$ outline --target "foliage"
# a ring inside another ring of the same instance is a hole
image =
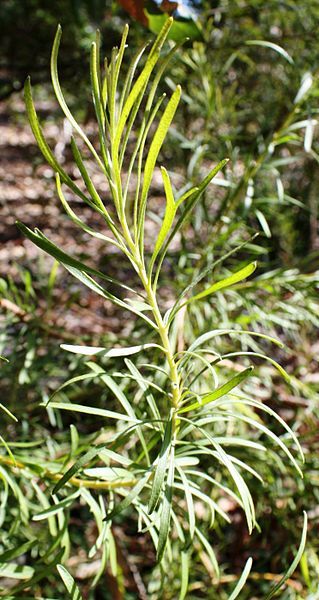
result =
[[[272,241],[270,247],[277,262],[275,266],[296,264],[299,257],[316,248],[318,206],[313,193],[317,178],[318,146],[316,133],[318,88],[316,68],[313,59],[318,51],[318,42],[312,35],[313,24],[318,16],[317,2],[309,2],[306,7],[290,2],[280,11],[277,2],[269,2],[262,10],[259,0],[252,2],[225,2],[212,9],[211,3],[204,3],[203,20],[203,41],[196,42],[189,51],[181,51],[172,71],[172,77],[181,79],[184,85],[185,117],[178,134],[181,164],[189,164],[187,179],[196,177],[208,160],[226,155],[231,159],[224,178],[220,182],[220,195],[207,194],[207,204],[202,206],[202,218],[198,222],[199,230],[203,218],[210,221],[214,234],[227,226],[225,218],[241,220],[254,229],[258,228]]]
[[[69,441],[59,431],[55,440],[10,443],[14,456],[1,455],[1,472],[4,483],[3,520],[8,532],[3,542],[2,575],[19,581],[12,589],[12,597],[17,598],[22,591],[34,591],[43,580],[50,594],[57,566],[62,582],[71,597],[81,597],[71,576],[63,566],[77,537],[72,528],[72,515],[93,513],[97,534],[88,541],[88,557],[99,556],[99,567],[90,588],[97,586],[108,562],[119,580],[121,575],[117,565],[117,549],[114,530],[129,507],[133,507],[139,530],[147,534],[154,544],[162,576],[157,589],[153,578],[149,584],[150,597],[184,598],[197,581],[189,565],[203,563],[218,592],[219,567],[211,539],[221,533],[235,502],[245,516],[249,533],[256,527],[256,512],[250,489],[252,479],[272,469],[261,459],[267,451],[274,459],[275,468],[301,471],[294,452],[302,452],[294,431],[259,398],[259,383],[249,359],[256,359],[255,373],[262,370],[257,366],[260,358],[289,380],[289,376],[273,357],[271,347],[283,345],[269,335],[240,326],[202,328],[199,321],[180,349],[177,334],[180,316],[186,309],[191,312],[221,291],[237,289],[255,271],[256,263],[242,259],[217,282],[201,285],[222,261],[242,252],[253,241],[247,238],[199,270],[165,314],[160,306],[160,290],[163,270],[171,241],[182,230],[214,177],[227,163],[222,159],[201,179],[176,192],[172,184],[172,175],[162,166],[161,173],[166,200],[163,215],[158,214],[158,233],[151,246],[145,234],[150,190],[160,152],[182,94],[178,85],[162,110],[163,96],[156,93],[168,61],[178,49],[178,44],[162,57],[161,51],[171,25],[169,19],[149,51],[147,59],[136,76],[144,49],[134,58],[123,81],[120,72],[128,31],[125,27],[120,47],[114,50],[102,73],[100,69],[99,35],[91,50],[91,83],[99,135],[98,152],[69,111],[58,80],[57,61],[61,30],[57,31],[51,58],[52,83],[60,106],[108,182],[112,202],[104,202],[85,166],[85,157],[73,137],[71,148],[84,185],[79,188],[59,163],[44,138],[33,102],[29,80],[24,91],[31,125],[43,155],[56,173],[57,192],[69,217],[86,232],[115,246],[131,265],[138,282],[133,288],[68,255],[37,230],[33,231],[20,224],[21,230],[35,243],[61,263],[82,284],[138,318],[144,333],[129,346],[101,347],[64,344],[63,349],[88,358],[81,372],[62,384],[42,407],[53,415],[73,414]],[[91,230],[71,208],[65,187],[102,216],[109,232]],[[106,389],[95,404],[72,401],[67,388],[81,384]],[[279,577],[273,589],[267,589],[269,599],[295,569],[305,548],[305,518],[301,544],[295,559],[283,580]],[[249,559],[229,594],[233,600],[242,592],[253,562]],[[94,426],[90,434],[80,432],[84,415]],[[173,559],[180,568],[180,576],[168,571]],[[270,417],[277,422],[277,433],[267,425]],[[96,428],[97,415],[109,425]],[[29,561],[22,566],[15,559],[26,555]],[[229,339],[229,351],[223,351],[224,338]],[[230,373],[225,370],[224,362],[231,361]],[[19,486],[11,473],[18,473]]]

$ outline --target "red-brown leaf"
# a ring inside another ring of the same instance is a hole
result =
[[[144,12],[144,0],[118,0],[119,4],[136,20],[147,26],[148,22],[146,16]]]

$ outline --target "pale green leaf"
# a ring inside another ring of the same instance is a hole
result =
[[[151,496],[150,498],[148,511],[151,513],[155,510],[161,494],[162,488],[165,478],[169,454],[171,449],[172,439],[172,419],[170,418],[167,423],[165,429],[164,437],[161,449],[155,470],[154,479],[153,479]]]
[[[51,75],[54,91],[61,108],[68,120],[74,129],[80,136],[86,144],[104,173],[105,169],[102,162],[88,138],[74,118],[67,105],[61,89],[58,74],[57,62],[60,43],[62,34],[62,30],[60,25],[58,25],[52,49],[51,58]]]
[[[69,480],[72,477],[84,466],[97,456],[103,448],[102,444],[91,448],[74,463],[64,474],[58,482],[53,489],[52,494],[56,494]]]
[[[191,410],[195,410],[202,407],[211,402],[225,395],[231,391],[235,387],[240,384],[243,380],[250,376],[254,367],[250,366],[232,378],[227,382],[212,392],[202,397],[201,401],[196,402],[186,406],[178,410],[178,414],[187,412]]]
[[[280,590],[282,586],[291,576],[294,572],[298,565],[303,555],[306,543],[307,531],[307,524],[308,520],[307,518],[307,514],[304,510],[304,520],[302,534],[300,544],[295,558],[287,571],[276,585],[272,589],[268,595],[266,596],[265,600],[269,600]]]
[[[187,303],[199,300],[218,291],[223,289],[228,288],[233,285],[240,282],[250,276],[255,270],[257,266],[257,262],[253,262],[229,276],[217,282],[189,299]]]
[[[150,262],[151,266],[152,266],[157,256],[160,251],[173,222],[176,213],[177,205],[175,202],[172,187],[168,173],[164,167],[161,167],[162,174],[166,199],[166,206],[164,218],[163,222],[156,241],[152,257]]]
[[[105,520],[109,521],[113,519],[116,515],[120,513],[131,505],[135,498],[139,496],[146,485],[150,477],[152,471],[148,470],[138,481],[132,489],[125,497],[122,501],[116,504],[113,510],[106,516]]]
[[[37,116],[32,97],[30,78],[28,77],[25,83],[24,94],[27,112],[32,131],[40,149],[44,157],[53,170],[60,175],[62,181],[67,184],[70,189],[79,197],[86,202],[88,201],[86,197],[83,193],[58,163],[51,149],[48,145],[45,139]]]
[[[253,562],[251,557],[247,561],[243,571],[239,580],[235,588],[231,594],[229,598],[229,600],[235,600],[238,596],[243,588],[246,582],[248,577],[251,570],[252,564]]]
[[[179,600],[184,600],[186,597],[188,589],[189,575],[190,559],[189,552],[186,550],[182,550],[181,555],[181,586]]]
[[[99,355],[99,356],[104,358],[106,357],[110,358],[126,356],[133,355],[149,348],[158,348],[162,350],[164,349],[159,345],[154,343],[148,343],[140,345],[123,348],[114,348],[108,349],[104,347],[96,347],[75,345],[63,344],[62,343],[60,347],[64,350],[77,354],[89,356]]]
[[[143,227],[145,208],[147,196],[153,175],[155,166],[160,150],[165,139],[180,100],[181,94],[181,87],[177,86],[168,103],[161,118],[149,149],[144,169],[144,174],[143,185],[141,195],[139,226],[140,230]]]
[[[260,46],[269,48],[273,50],[282,56],[286,60],[291,64],[295,64],[292,58],[286,50],[279,45],[275,43],[263,40],[247,40],[245,43],[250,46]]]
[[[33,516],[33,521],[39,521],[50,517],[64,510],[73,504],[74,500],[78,498],[80,492],[77,490],[76,492],[63,500],[52,505],[48,508],[38,513]]]
[[[6,578],[20,580],[27,580],[31,578],[34,574],[34,570],[32,567],[20,565],[13,563],[7,563],[3,564],[0,564],[0,578]]]
[[[201,183],[197,187],[195,192],[190,196],[185,208],[181,215],[178,219],[176,223],[171,232],[166,239],[161,252],[161,259],[159,262],[156,273],[154,287],[156,287],[157,282],[161,267],[163,261],[170,243],[176,234],[181,228],[198,201],[212,180],[216,175],[227,163],[229,159],[224,159],[217,164],[208,174]]]
[[[133,422],[137,422],[136,418],[112,411],[107,410],[94,407],[76,404],[71,403],[55,402],[50,402],[50,407],[56,409],[82,413],[84,414],[100,416],[104,418],[110,418],[124,421]],[[46,406],[43,403],[42,406]]]
[[[174,481],[174,471],[175,467],[174,462],[174,450],[172,449],[169,461],[168,462],[168,472],[166,484],[163,498],[161,506],[160,520],[159,533],[158,545],[157,550],[157,561],[160,563],[163,557],[168,540],[170,528],[171,512],[172,501]]]
[[[0,409],[2,410],[11,418],[16,422],[18,422],[18,420],[12,412],[6,407],[1,403],[0,404]]]
[[[57,569],[62,580],[65,586],[71,600],[82,600],[82,596],[73,578],[67,570],[63,565],[59,564],[58,566],[57,564]]]
[[[195,530],[196,537],[197,537],[200,543],[206,552],[209,558],[212,567],[215,572],[216,576],[219,577],[219,568],[217,560],[214,551],[212,547],[203,533],[196,527]]]
[[[83,470],[85,476],[102,479],[106,481],[111,481],[128,478],[133,478],[129,470],[118,467],[112,467],[96,467],[85,469]]]
[[[124,104],[117,127],[113,147],[114,157],[117,157],[120,145],[122,134],[127,122],[129,115],[137,100],[141,100],[142,92],[145,88],[148,82],[152,72],[158,60],[161,48],[167,36],[169,30],[172,24],[172,19],[168,19],[159,34],[154,44],[144,67],[138,78],[132,88]]]
[[[190,485],[188,479],[183,470],[183,469],[178,466],[177,467],[178,472],[181,478],[184,490],[187,508],[188,517],[189,525],[189,529],[190,539],[192,540],[194,536],[195,530],[195,511],[193,499]],[[177,463],[177,459],[175,459],[175,463]]]

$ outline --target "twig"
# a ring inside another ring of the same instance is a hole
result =
[[[113,490],[117,488],[130,487],[134,486],[137,481],[136,479],[124,480],[110,481],[88,480],[75,477],[71,477],[68,481],[69,484],[77,488],[81,488],[82,487],[95,490]],[[45,470],[40,478],[38,472],[32,470],[30,466],[25,464],[18,460],[14,460],[6,456],[0,455],[0,464],[5,465],[12,469],[25,470],[30,472],[39,478],[44,479],[42,480],[48,479],[55,482],[59,481],[63,476],[63,474],[53,473],[49,470]]]

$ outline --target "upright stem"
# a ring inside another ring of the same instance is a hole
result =
[[[181,393],[180,375],[179,377],[177,366],[169,337],[169,326],[164,324],[162,316],[158,306],[157,299],[150,280],[147,275],[144,265],[140,267],[139,274],[147,295],[148,302],[151,307],[163,348],[164,348],[169,368],[169,373],[171,385],[172,403],[173,408],[177,409],[180,403]]]

